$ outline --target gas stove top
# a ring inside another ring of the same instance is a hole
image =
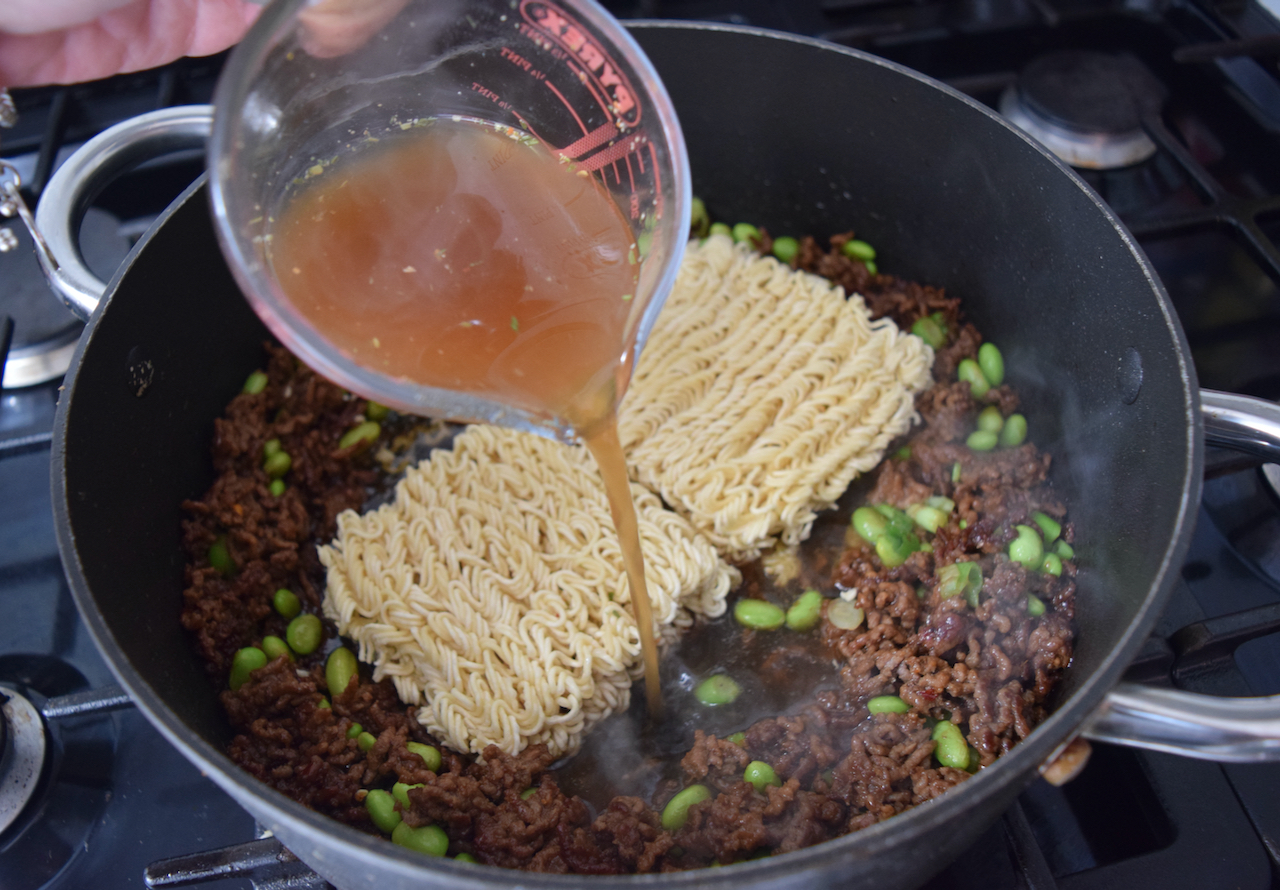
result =
[[[825,38],[917,68],[1007,115],[1069,159],[1133,231],[1155,267],[1184,325],[1202,386],[1278,400],[1280,384],[1280,21],[1254,1],[1016,0],[967,4],[886,0],[642,0],[607,4],[620,17],[670,17],[757,25]],[[213,888],[327,887],[257,831],[251,818],[171,747],[120,694],[76,613],[57,555],[49,488],[49,445],[58,386],[81,326],[44,286],[24,231],[17,251],[0,255],[0,316],[14,316],[13,342],[0,399],[0,594],[8,608],[0,629],[0,689],[11,724],[0,798],[0,887],[33,888],[172,886],[194,882]],[[1280,887],[1280,766],[1227,766],[1099,745],[1080,777],[1059,789],[1038,781],[969,851],[926,886],[940,890],[1046,888]],[[1194,539],[1171,603],[1128,679],[1226,695],[1280,694],[1280,471],[1211,452]],[[208,101],[222,60],[213,56],[93,84],[16,91],[19,126],[0,135],[0,156],[19,167],[33,200],[74,145],[120,120],[158,107]],[[116,181],[96,199],[81,231],[88,266],[106,280],[153,219],[200,171],[200,161],[189,156],[151,165]]]

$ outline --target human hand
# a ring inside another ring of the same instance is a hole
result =
[[[246,0],[4,0],[0,5],[0,86],[19,86],[92,80],[161,65],[183,56],[198,56],[216,53],[238,41],[258,15],[261,7]]]
[[[306,52],[317,58],[329,58],[339,56],[358,49],[400,13],[410,0],[320,0],[299,11],[298,20],[301,26],[299,35],[300,43]]]
[[[86,81],[163,65],[182,56],[198,56],[216,53],[239,41],[259,14],[260,6],[248,0],[3,0],[0,4],[0,87]],[[334,57],[355,50],[400,13],[409,0],[319,0],[309,4],[298,13],[300,43],[305,51],[316,57]]]

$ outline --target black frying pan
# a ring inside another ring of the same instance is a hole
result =
[[[983,331],[1003,348],[1011,382],[1022,391],[1032,437],[1054,454],[1054,481],[1070,503],[1082,561],[1078,600],[1079,642],[1054,715],[1016,750],[939,800],[845,838],[781,857],[696,873],[617,879],[574,879],[570,884],[805,887],[844,882],[881,888],[913,886],[957,855],[1006,808],[1046,760],[1098,710],[1154,623],[1185,551],[1201,483],[1200,399],[1185,341],[1164,293],[1130,237],[1092,192],[1041,149],[978,104],[913,73],[863,54],[809,40],[744,29],[658,23],[635,30],[673,96],[688,142],[696,191],[720,219],[753,221],[776,233],[828,234],[853,228],[878,247],[885,271],[947,287]],[[318,816],[244,775],[221,753],[229,730],[178,620],[182,574],[179,502],[203,493],[213,477],[208,456],[213,421],[260,360],[265,330],[237,291],[214,238],[202,185],[183,196],[140,247],[89,324],[61,399],[55,435],[53,480],[61,548],[73,591],[91,630],[120,679],[161,731],[317,870],[342,887],[564,885],[567,879],[505,872],[418,856]]]

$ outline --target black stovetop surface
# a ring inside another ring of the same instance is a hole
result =
[[[921,0],[672,0],[605,4],[618,15],[702,19],[772,27],[835,40],[919,69],[994,107],[1022,65],[1055,49],[1085,48],[1133,54],[1167,87],[1170,97],[1161,118],[1147,123],[1159,150],[1151,160],[1121,171],[1083,174],[1137,235],[1176,305],[1204,386],[1280,400],[1280,25],[1252,0],[1207,3],[1098,0],[995,0],[954,4]],[[1280,766],[1225,766],[1099,745],[1081,777],[1059,790],[1039,781],[965,854],[927,885],[931,890],[1234,887],[1250,890],[1280,887]],[[135,709],[51,721],[56,755],[37,808],[0,836],[0,888],[140,887],[145,867],[158,860],[253,840],[253,820],[161,738]],[[50,500],[48,447],[58,380],[0,393],[0,681],[35,701],[110,684],[112,679],[77,615],[58,557]],[[1280,500],[1263,482],[1262,471],[1213,456],[1191,549],[1169,607],[1130,676],[1216,694],[1280,694],[1280,635],[1261,632],[1229,658],[1203,664],[1174,658],[1180,627],[1249,609],[1275,627],[1280,606]],[[168,105],[208,101],[222,59],[215,57],[89,85],[17,91],[20,126],[0,135],[0,157],[20,161],[34,198],[69,148],[122,118]],[[200,171],[189,159],[123,178],[96,200],[94,263],[105,278],[159,211]],[[19,314],[15,345],[24,346],[75,324],[32,277],[34,261],[0,255],[0,314]],[[201,885],[222,888],[283,886],[288,880],[269,870]],[[322,886],[294,877],[290,886]]]

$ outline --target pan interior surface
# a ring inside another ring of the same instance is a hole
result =
[[[1187,510],[1199,497],[1195,383],[1180,330],[1138,250],[1093,194],[1044,153],[975,103],[893,65],[851,51],[752,30],[657,23],[634,31],[672,94],[688,143],[695,190],[718,220],[755,222],[776,235],[827,235],[852,229],[878,247],[883,271],[946,287],[984,333],[1001,347],[1037,444],[1054,454],[1054,481],[1068,502],[1081,556],[1077,656],[1062,688],[1062,705],[1049,722],[999,763],[938,801],[848,837],[779,858],[703,873],[611,879],[603,883],[792,886],[839,880],[862,886],[913,886],[956,856],[1034,776],[1034,769],[1100,701],[1149,631],[1189,536]],[[149,237],[91,323],[59,409],[53,477],[62,553],[78,604],[111,666],[162,731],[315,868],[340,887],[369,886],[509,886],[515,874],[423,861],[319,816],[249,779],[221,753],[229,732],[214,693],[178,621],[182,592],[181,501],[201,495],[213,478],[208,455],[215,419],[261,360],[265,330],[240,295],[216,245],[203,191],[193,190]],[[526,886],[563,885],[564,878],[521,874]]]

